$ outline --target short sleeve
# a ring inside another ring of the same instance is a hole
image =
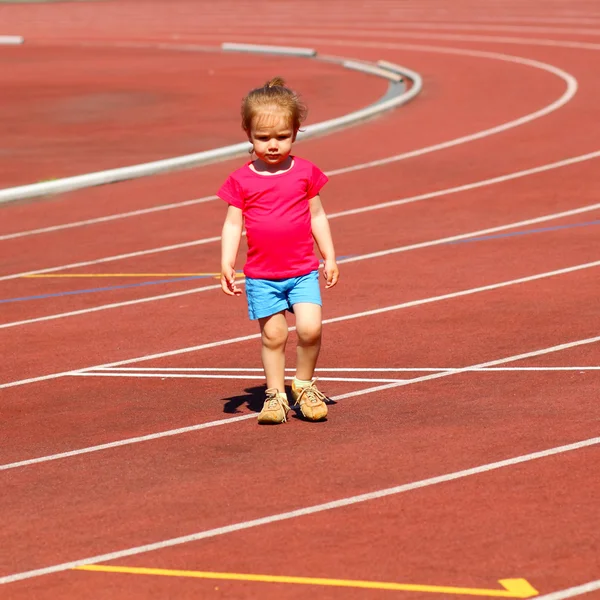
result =
[[[218,191],[216,195],[229,204],[238,208],[243,209],[244,205],[244,199],[241,187],[238,181],[231,175],[230,175]]]
[[[309,200],[317,195],[323,187],[328,181],[328,177],[315,165],[311,164],[311,168],[309,174],[309,178],[307,192],[307,196]]]

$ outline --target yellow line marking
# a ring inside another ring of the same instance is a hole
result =
[[[74,569],[89,571],[146,575],[154,575],[208,579],[298,584],[375,589],[402,591],[413,591],[439,593],[512,598],[528,598],[538,595],[538,591],[531,586],[525,579],[503,579],[498,581],[504,590],[469,588],[380,582],[357,580],[280,576],[179,570],[99,565],[84,565]]]
[[[112,277],[116,278],[125,277],[184,277],[207,276],[220,276],[220,273],[216,273],[211,273],[89,273],[85,274],[77,273],[57,273],[24,275],[23,278],[100,278],[104,277],[107,278]]]

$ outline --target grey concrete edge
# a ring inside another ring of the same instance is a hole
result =
[[[153,175],[175,170],[203,165],[237,157],[247,155],[249,147],[247,141],[211,150],[135,165],[95,172],[48,181],[7,188],[0,190],[0,203],[28,199]],[[405,67],[384,61],[379,61],[376,65],[359,61],[351,61],[353,69],[363,70],[367,73],[385,77],[392,82],[397,81],[397,75],[412,81],[411,88],[399,94],[377,102],[367,107],[339,117],[308,126],[298,134],[298,140],[302,140],[350,126],[366,120],[407,103],[419,94],[422,88],[422,78],[418,73]],[[260,52],[276,54],[292,54],[291,49],[272,46],[261,46]],[[337,59],[329,57],[327,61],[339,63],[343,67],[347,59]],[[226,50],[232,50],[235,44],[226,43],[221,46]],[[309,55],[317,60],[316,50]],[[244,45],[247,52],[249,45]]]

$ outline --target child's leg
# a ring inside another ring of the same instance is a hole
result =
[[[294,305],[298,338],[297,349],[297,363],[296,376],[292,382],[292,396],[295,404],[299,406],[304,418],[314,421],[324,420],[328,413],[325,395],[318,390],[313,379],[314,372],[321,345],[321,305],[301,302]]]
[[[294,303],[294,313],[296,317],[296,325],[298,341],[297,344],[297,356],[296,379],[307,381],[312,379],[319,354],[321,345],[322,315],[321,305],[305,302]]]
[[[285,372],[285,349],[288,336],[288,327],[284,310],[268,317],[259,319],[262,339],[262,345],[261,356],[266,378],[266,384],[268,389],[277,389],[281,394],[285,392],[284,374]]]

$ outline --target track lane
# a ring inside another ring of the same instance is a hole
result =
[[[498,386],[490,388],[489,378],[482,389],[472,382],[489,376],[469,373],[452,377],[453,387],[439,382],[405,388],[401,407],[384,419],[372,418],[368,427],[362,410],[352,411],[357,399],[338,415],[335,428],[297,423],[286,428],[243,428],[234,439],[223,440],[222,432],[208,430],[202,434],[202,444],[184,445],[173,439],[154,444],[141,454],[135,447],[104,455],[102,461],[93,461],[93,481],[90,477],[89,456],[76,459],[69,464],[51,463],[10,473],[7,481],[10,494],[2,510],[11,526],[2,533],[12,543],[12,569],[26,569],[50,563],[116,550],[115,540],[127,540],[122,548],[172,537],[327,501],[331,499],[383,488],[545,448],[588,436],[590,431],[589,411],[594,401],[568,403],[556,401],[561,393],[547,376],[540,381],[537,394],[531,395],[531,379],[521,377],[522,393],[527,394],[528,402],[505,403],[506,392]],[[256,477],[256,466],[264,456],[281,448],[283,440],[296,450],[285,457],[286,468],[273,472],[270,478]],[[550,427],[535,427],[549,402],[554,408]],[[46,531],[45,544],[32,546],[27,531]],[[361,448],[360,459],[371,465],[368,473],[356,474],[356,447]],[[393,390],[381,394],[379,402],[393,403],[397,395]],[[32,498],[27,491],[31,476],[36,480],[36,495]],[[473,427],[484,427],[485,435],[473,435]],[[422,405],[428,404],[428,418],[423,417]],[[233,492],[240,489],[247,490],[243,496]],[[399,439],[398,426],[404,433]],[[138,498],[144,497],[143,508]],[[315,454],[315,446],[323,451]]]
[[[594,285],[585,272],[575,273],[487,292],[415,306],[357,319],[327,324],[324,329],[325,343],[319,363],[324,366],[397,367],[427,367],[456,368],[481,363],[501,355],[509,356],[596,335],[595,320]],[[188,425],[227,417],[231,410],[252,411],[260,407],[261,380],[170,380],[125,378],[63,377],[57,380],[31,384],[25,387],[32,399],[23,399],[23,387],[3,389],[5,411],[11,415],[12,431],[5,441],[2,464]],[[147,360],[125,361],[127,367],[259,367],[255,328],[248,327],[246,331],[252,340]],[[403,298],[395,297],[386,281],[365,281],[372,293],[386,301],[407,302],[421,297],[423,283],[408,285]],[[367,383],[351,385],[329,382],[323,385],[331,395],[369,387]],[[362,340],[360,348],[344,343],[350,329],[352,338]],[[294,338],[292,333],[288,354],[289,364],[293,364]],[[137,333],[126,337],[141,340],[140,350],[150,342]],[[579,317],[567,323],[565,318],[576,311]],[[71,431],[62,438],[57,438],[54,431]],[[397,332],[392,336],[381,336],[382,329]],[[592,373],[586,379],[596,382],[598,376]],[[99,356],[97,364],[106,363],[106,356]],[[438,296],[444,292],[433,280]],[[572,373],[561,373],[569,382]],[[350,308],[341,303],[342,314]],[[113,350],[111,359],[119,358]],[[566,288],[570,294],[559,293]],[[352,290],[353,297],[361,292]]]
[[[593,243],[597,226],[591,225],[543,233],[494,239],[474,243],[478,253],[473,253],[473,244],[451,244],[374,259],[366,263],[376,265],[365,274],[360,260],[343,266],[347,274],[346,293],[341,295],[333,289],[328,302],[336,315],[350,314],[372,308],[372,293],[379,293],[379,306],[398,304],[397,290],[389,287],[387,278],[382,282],[381,273],[393,273],[394,279],[414,298],[423,298],[562,268],[599,259]],[[190,346],[210,340],[211,330],[202,325],[204,314],[225,324],[219,339],[238,336],[242,332],[254,332],[254,328],[246,320],[243,303],[226,302],[218,290],[148,303],[142,313],[137,305],[115,309],[109,313],[127,321],[127,333],[121,328],[106,327],[105,315],[101,312],[66,319],[28,324],[20,337],[11,336],[11,328],[0,330],[6,349],[16,358],[4,367],[3,382],[10,381],[12,372],[34,376],[39,374],[37,340],[44,340],[44,344],[52,344],[52,339],[63,339],[55,354],[45,365],[46,372],[69,369],[104,362],[107,349],[115,360],[137,355],[135,349],[164,347],[164,331],[183,336]],[[385,238],[386,224],[391,222],[384,211],[373,221],[372,236],[364,236],[365,244],[358,247],[353,243],[344,247],[343,239],[355,240],[365,215],[348,218],[354,227],[338,231],[338,222],[332,221],[338,240],[338,252],[353,254],[405,246],[422,240],[422,231],[431,226],[431,239],[439,238],[438,223],[414,205],[403,208],[416,217],[419,226],[404,233],[415,237],[398,238],[393,230]],[[56,305],[62,308],[80,307],[84,303],[98,303],[94,294],[66,297]],[[27,302],[5,304],[7,315],[18,318]],[[457,261],[453,269],[438,273],[438,264]],[[546,244],[546,251],[530,253],[531,244]],[[77,364],[72,361],[71,342],[79,348]],[[120,299],[118,292],[104,292],[104,300]],[[571,217],[560,224],[579,223],[579,218]],[[567,243],[572,255],[565,255],[563,243]],[[39,300],[41,310],[51,301]],[[195,287],[197,282],[173,285]],[[471,211],[464,210],[464,218],[471,218]],[[156,321],[162,324],[158,330],[152,325]],[[413,276],[414,272],[422,273],[417,281]],[[198,326],[190,329],[188,324],[198,322]],[[206,285],[215,285],[214,280],[206,280]],[[53,281],[53,286],[61,285],[61,280]],[[596,212],[588,216],[592,222]],[[513,253],[511,260],[505,252]],[[233,317],[228,315],[236,307]],[[472,199],[477,195],[469,193]]]
[[[301,576],[426,583],[440,586],[454,584],[475,588],[495,588],[499,578],[523,576],[542,594],[594,579],[593,536],[586,524],[594,520],[593,495],[598,492],[597,485],[585,475],[598,455],[598,449],[588,449],[576,454],[564,455],[453,483],[443,484],[446,489],[434,487],[374,501],[372,506],[358,505],[273,525],[112,562],[121,565],[249,573],[297,574]],[[190,582],[180,579],[171,584],[183,592],[210,590],[210,584],[242,598],[260,595],[288,598],[302,597],[306,590],[287,589],[296,586],[200,581]],[[144,576],[72,572],[61,576],[62,584],[76,589],[88,577],[100,585],[129,585],[129,591],[143,596],[149,584]],[[365,590],[330,590],[314,587],[314,592],[333,598],[344,597],[365,598]],[[432,598],[431,594],[410,593],[410,598]],[[546,565],[560,563],[561,571],[549,571]],[[273,562],[268,559],[272,555],[291,558]],[[567,529],[571,532],[565,541],[560,533]],[[564,506],[578,506],[565,515]],[[159,578],[146,576],[160,585]],[[566,484],[557,489],[556,480]],[[523,498],[536,498],[527,503]],[[342,558],[340,548],[346,549]]]

